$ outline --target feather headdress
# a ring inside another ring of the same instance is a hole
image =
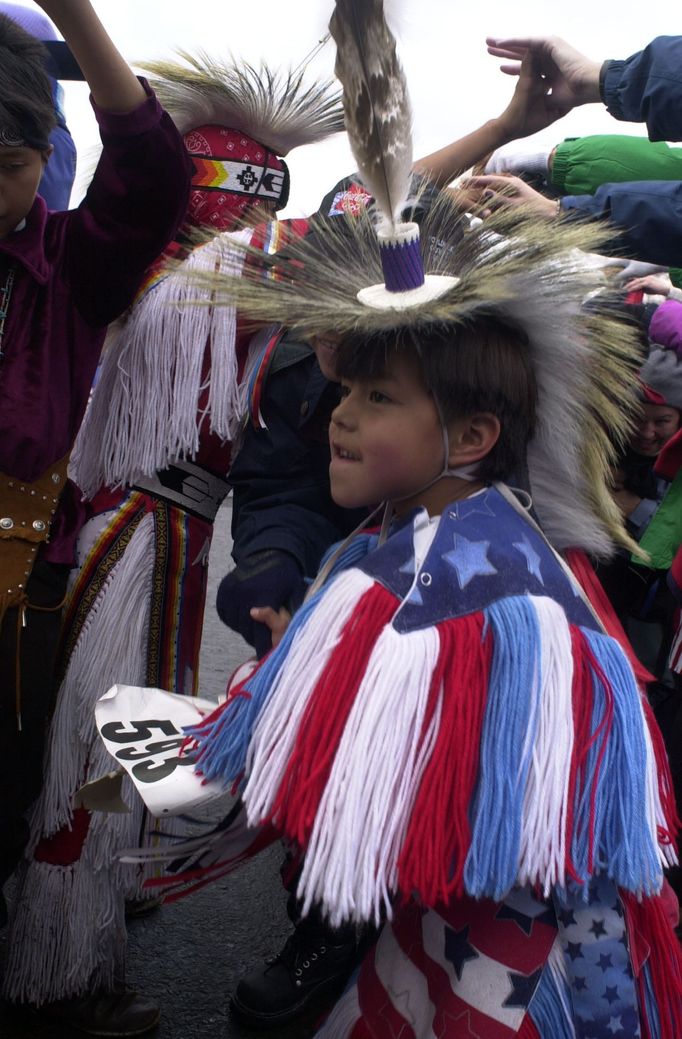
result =
[[[528,463],[531,492],[543,529],[558,550],[577,545],[600,557],[609,557],[614,542],[633,547],[607,488],[608,468],[620,445],[627,440],[636,403],[635,374],[638,364],[638,341],[635,327],[611,308],[583,307],[587,297],[602,285],[599,274],[585,262],[583,251],[597,251],[603,232],[596,225],[547,223],[525,216],[498,213],[478,227],[462,233],[462,218],[447,191],[440,193],[421,223],[421,255],[426,272],[452,278],[452,287],[437,299],[426,298],[408,308],[380,309],[363,304],[357,293],[382,278],[380,250],[371,216],[366,212],[355,218],[343,216],[313,222],[311,235],[290,241],[285,252],[265,257],[253,251],[239,278],[211,277],[214,299],[235,305],[243,318],[263,325],[276,322],[309,336],[333,330],[340,334],[388,331],[465,324],[484,314],[521,328],[527,335],[538,388],[536,434],[529,446]]]
[[[383,232],[368,213],[312,221],[312,234],[290,243],[285,253],[267,257],[255,254],[238,279],[216,278],[213,297],[236,305],[241,316],[267,325],[274,321],[306,334],[375,332],[440,325],[461,325],[487,314],[526,332],[538,389],[536,432],[528,451],[529,477],[534,504],[545,533],[556,548],[581,547],[599,557],[609,557],[615,542],[633,547],[607,488],[608,468],[617,447],[625,441],[635,403],[636,337],[633,329],[610,310],[584,308],[584,300],[602,285],[599,275],[585,263],[583,251],[597,251],[603,232],[593,226],[539,222],[528,215],[500,213],[477,228],[463,231],[463,221],[448,192],[442,192],[430,206],[420,225],[399,222],[411,179],[404,160],[410,156],[409,105],[393,39],[384,19],[382,0],[338,0],[330,28],[338,45],[337,69],[343,80],[345,108],[349,134],[364,180],[381,212]]]
[[[139,66],[152,76],[154,88],[163,107],[167,110],[182,133],[202,125],[218,124],[238,129],[283,157],[294,147],[318,142],[344,129],[341,100],[331,81],[306,85],[303,73],[274,71],[264,64],[257,68],[245,62],[228,63],[211,57],[203,51],[196,54],[178,51],[178,62],[156,61],[143,63]]]

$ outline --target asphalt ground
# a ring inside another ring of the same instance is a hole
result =
[[[264,1035],[244,1028],[230,1017],[229,997],[241,977],[278,952],[291,928],[286,913],[286,896],[278,874],[283,850],[275,845],[234,874],[177,903],[161,907],[151,915],[130,921],[127,978],[129,985],[161,1004],[162,1021],[152,1036],[159,1039],[259,1039]],[[250,654],[247,645],[224,628],[214,611],[216,583],[229,567],[231,510],[228,505],[219,512],[210,559],[208,594],[201,663],[201,695],[214,699],[224,688],[228,674]],[[0,1005],[0,1039],[77,1039],[81,1032],[58,1025],[28,1011],[19,1011]],[[314,1033],[314,1022],[306,1021],[268,1035],[281,1039],[304,1039]],[[6,931],[0,934],[0,964],[5,947]]]

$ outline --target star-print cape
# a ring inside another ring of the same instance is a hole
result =
[[[648,1037],[674,1036],[659,1024],[657,1007],[666,1006],[682,1027],[679,962],[659,902],[663,866],[675,860],[672,837],[676,822],[669,775],[658,733],[622,648],[604,631],[571,575],[507,489],[494,487],[452,505],[434,522],[423,509],[398,526],[382,545],[374,535],[360,538],[337,560],[329,580],[302,606],[280,645],[230,699],[192,732],[205,776],[241,784],[249,824],[273,826],[303,850],[299,893],[305,909],[320,904],[331,920],[390,921],[346,999],[322,1032],[325,1037],[412,1036],[618,1036]],[[393,999],[391,1026],[370,1025],[360,996],[383,960],[386,944],[399,943],[404,920],[409,922],[403,968],[411,978],[428,952],[425,928],[440,929],[438,960],[450,982],[435,983],[428,969],[417,991],[440,1011],[439,985],[456,994],[466,979],[464,1003],[499,1018],[499,1030],[449,1030],[441,1023],[420,1024]],[[540,945],[525,959],[501,944],[519,897],[542,904],[548,929]],[[620,974],[600,976],[593,956],[573,970],[572,952],[590,941],[612,959],[622,946]],[[636,914],[648,968],[635,973],[626,935],[626,920]],[[483,956],[496,961],[497,987],[467,966]],[[453,967],[447,951],[464,938],[471,946],[470,958]],[[468,914],[476,916],[491,906],[481,939],[473,940]],[[516,1006],[512,976],[521,961],[523,1000]],[[597,1015],[600,1031],[581,1030],[584,1019]],[[527,1014],[533,999],[539,1024]]]
[[[511,496],[490,488],[447,508],[438,522],[419,510],[381,545],[366,536],[337,563],[337,573],[300,609],[280,645],[228,702],[193,731],[204,775],[230,783],[241,780],[249,823],[272,822],[306,852],[300,892],[306,904],[321,902],[333,921],[383,919],[398,895],[417,895],[427,907],[461,894],[502,900],[514,886],[531,884],[547,894],[553,887],[586,886],[593,874],[605,874],[634,895],[652,895],[661,888],[663,867],[676,857],[670,840],[675,820],[670,781],[659,739],[622,648],[604,632],[569,572]]]

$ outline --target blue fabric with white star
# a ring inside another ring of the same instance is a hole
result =
[[[640,1039],[641,1033],[637,993],[631,965],[624,914],[615,884],[604,876],[597,876],[590,881],[587,900],[580,894],[563,893],[555,896],[557,920],[568,976],[570,980],[574,1014],[576,1039]]]
[[[597,622],[551,549],[542,537],[494,487],[448,506],[442,514],[437,531],[417,575],[414,560],[413,524],[424,522],[425,511],[415,514],[380,547],[359,564],[358,568],[381,583],[403,603],[392,622],[398,632],[417,630],[488,608],[498,600],[525,595],[547,596],[562,605],[570,623],[599,631]]]

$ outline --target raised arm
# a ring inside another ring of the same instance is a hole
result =
[[[515,91],[507,107],[499,116],[488,121],[470,134],[415,162],[415,170],[430,178],[439,186],[444,186],[461,173],[480,162],[492,152],[508,142],[531,135],[548,125],[554,120],[552,95],[548,93],[548,86],[540,72],[540,66],[535,56],[530,51],[519,68],[519,76]]]
[[[146,95],[140,83],[114,45],[95,12],[89,0],[36,0],[39,5],[56,25],[64,37],[86,78],[94,100],[99,107],[110,112],[121,113],[131,112],[146,100]]]
[[[640,51],[623,60],[592,61],[559,37],[487,38],[488,51],[491,55],[508,60],[500,69],[508,75],[520,75],[522,62],[533,54],[551,92],[551,103],[556,120],[578,105],[602,101],[612,116],[620,120],[646,123],[650,139],[654,141],[682,140],[682,36],[662,36],[656,38]]]

